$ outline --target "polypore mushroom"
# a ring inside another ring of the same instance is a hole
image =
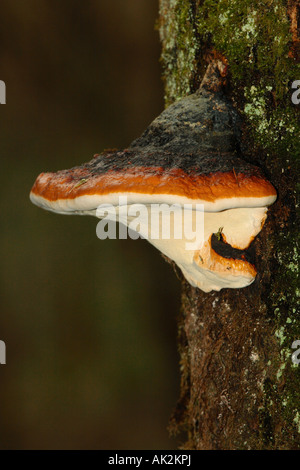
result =
[[[202,204],[204,211],[203,241],[192,250],[187,248],[187,240],[184,235],[179,240],[173,234],[169,240],[163,238],[160,233],[158,237],[151,237],[151,228],[144,226],[141,232],[155,246],[178,265],[189,282],[206,292],[226,288],[240,288],[251,284],[255,280],[256,270],[245,251],[262,228],[266,219],[267,209],[276,199],[276,191],[258,167],[244,161],[239,154],[239,118],[233,106],[220,89],[211,89],[206,78],[197,92],[171,105],[154,120],[142,135],[123,151],[109,151],[96,156],[86,164],[54,173],[42,173],[37,179],[30,193],[31,201],[42,208],[62,214],[99,215],[97,208],[103,204],[110,204],[116,208],[120,221],[129,224],[130,220],[123,220],[119,196],[126,196],[129,207],[135,204],[144,204],[149,212],[153,204],[190,204],[189,218],[194,220],[197,214],[197,204]]]

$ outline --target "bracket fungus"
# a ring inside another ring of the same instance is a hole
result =
[[[189,204],[192,220],[196,213],[196,205],[201,204],[204,211],[203,241],[191,251],[187,249],[184,235],[180,238],[147,237],[151,243],[179,266],[187,280],[193,285],[207,292],[224,288],[241,288],[253,283],[257,272],[246,251],[252,241],[261,230],[266,219],[267,209],[276,199],[276,191],[259,168],[243,160],[239,150],[240,128],[240,119],[230,100],[225,96],[219,81],[213,79],[219,71],[210,65],[210,77],[206,74],[198,91],[172,104],[153,121],[142,135],[123,151],[108,151],[96,156],[89,162],[71,169],[40,174],[35,182],[30,194],[31,201],[42,208],[62,214],[97,215],[97,208],[103,204],[113,205],[120,214],[120,196],[126,196],[128,206],[143,204],[149,209],[152,204]],[[119,221],[124,222],[119,215]]]

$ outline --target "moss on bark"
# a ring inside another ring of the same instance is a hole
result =
[[[183,282],[182,316],[179,323],[182,382],[181,399],[171,421],[173,432],[184,429],[188,431],[187,448],[260,449],[300,449],[300,368],[291,361],[293,341],[300,339],[299,304],[299,224],[297,175],[299,170],[300,148],[300,105],[293,105],[291,83],[300,78],[298,30],[300,21],[299,2],[278,0],[262,2],[257,0],[160,0],[159,30],[162,43],[162,57],[167,105],[197,89],[210,56],[215,51],[225,57],[228,63],[228,82],[226,90],[243,119],[244,125],[241,149],[246,160],[261,166],[278,191],[278,202],[270,209],[267,223],[255,243],[258,276],[254,284],[248,288],[205,294]]]

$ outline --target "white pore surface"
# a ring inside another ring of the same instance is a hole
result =
[[[113,193],[102,195],[84,195],[69,199],[58,199],[54,201],[50,201],[38,195],[31,193],[30,198],[33,203],[45,209],[53,211],[58,213],[65,214],[72,212],[83,215],[97,209],[100,204],[111,204],[115,206],[120,206],[120,198],[126,197],[128,205],[137,203],[142,204],[164,203],[169,204],[203,204],[205,212],[218,212],[229,209],[236,208],[265,207],[270,205],[276,200],[276,196],[254,197],[247,197],[239,198],[237,197],[218,199],[212,202],[200,199],[193,199],[186,197],[169,194],[154,194],[132,193],[125,194],[123,193]]]
[[[107,220],[116,220],[136,231],[177,264],[190,284],[199,288],[206,292],[213,290],[218,291],[223,288],[240,288],[251,284],[254,280],[253,274],[250,273],[248,263],[241,261],[239,270],[233,269],[229,271],[211,261],[211,249],[209,241],[212,234],[217,232],[221,229],[226,241],[234,248],[245,249],[260,231],[266,218],[267,206],[275,202],[276,196],[272,196],[261,198],[235,198],[219,200],[213,203],[201,200],[193,200],[172,195],[152,195],[130,194],[126,195],[128,205],[119,205],[119,196],[124,197],[124,194],[112,194],[105,196],[82,196],[69,200],[63,199],[55,201],[49,201],[32,193],[30,197],[33,203],[43,208],[57,213],[66,214],[94,215]],[[170,233],[166,239],[166,221],[161,216],[153,236],[152,218],[150,212],[151,204],[203,204],[204,210],[204,218],[201,224],[197,226],[197,236],[193,248],[187,249],[193,240],[186,236],[185,227],[196,227],[197,211],[193,210],[186,211],[183,218],[171,210],[169,219]],[[97,214],[97,207],[103,204],[108,204],[110,209],[104,214]],[[182,224],[182,236],[178,237],[178,223]],[[198,251],[204,261],[199,263]],[[141,209],[139,214],[137,210],[138,204]]]
[[[266,218],[267,207],[233,209],[217,213],[202,213],[202,218],[197,218],[197,211],[193,210],[182,212],[178,215],[175,210],[168,213],[168,217],[159,217],[159,226],[153,232],[151,206],[139,205],[135,204],[127,207],[108,207],[103,219],[121,222],[132,230],[136,230],[141,236],[145,238],[160,251],[174,261],[179,267],[190,284],[199,288],[205,292],[213,290],[218,291],[223,288],[240,288],[251,284],[254,280],[253,274],[249,271],[248,263],[240,261],[240,271],[233,269],[229,271],[211,260],[210,236],[221,229],[226,239],[227,243],[231,244],[234,248],[243,249],[247,248],[255,236],[259,233]],[[192,233],[190,228],[198,226],[194,240],[189,237]],[[169,238],[166,237],[168,221],[169,223]],[[179,224],[182,224],[181,230],[177,229]],[[189,248],[191,244],[195,245],[193,249]],[[199,256],[203,258],[203,262],[199,261]],[[157,234],[154,238],[152,233]],[[181,237],[178,236],[181,231]]]

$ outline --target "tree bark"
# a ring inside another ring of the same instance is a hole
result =
[[[167,105],[197,90],[207,65],[213,56],[221,55],[228,65],[226,93],[235,105],[243,121],[242,153],[244,159],[261,167],[278,192],[278,201],[269,209],[267,223],[254,242],[255,262],[258,272],[255,282],[245,289],[224,289],[219,292],[204,293],[182,280],[182,307],[178,325],[181,380],[181,396],[170,422],[171,433],[185,432],[185,449],[300,449],[300,368],[292,360],[292,343],[300,338],[300,329],[297,314],[299,310],[299,215],[297,211],[297,173],[299,169],[300,143],[299,105],[293,104],[291,83],[300,78],[299,55],[299,37],[300,9],[299,0],[286,2],[281,0],[263,2],[243,0],[160,0],[159,23]]]

